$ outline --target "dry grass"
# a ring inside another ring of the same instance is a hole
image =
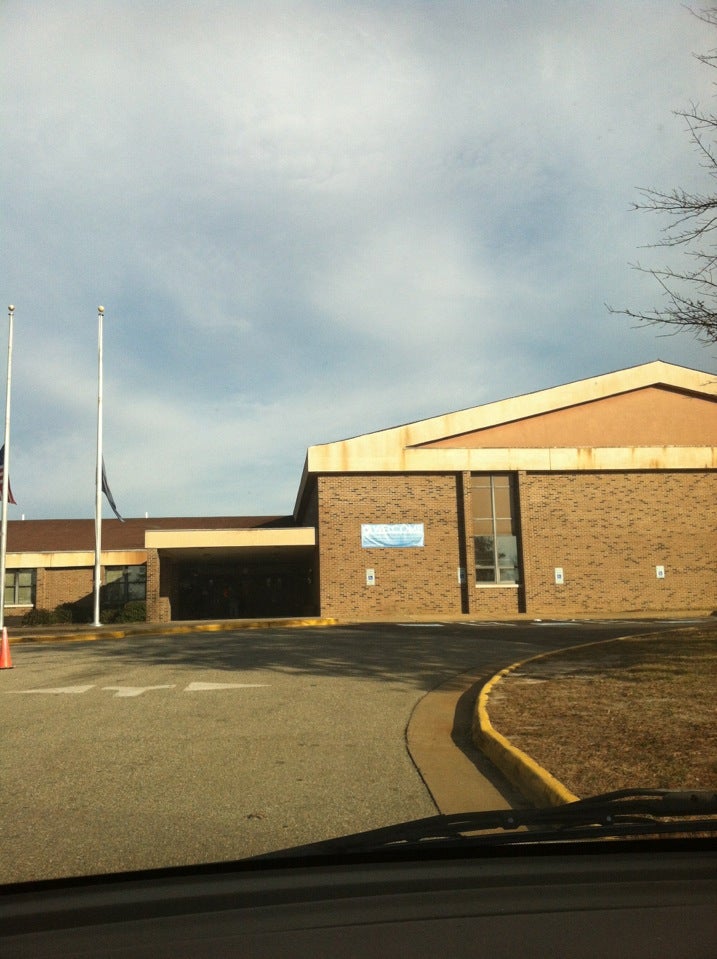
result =
[[[708,789],[717,787],[717,621],[709,625],[608,642],[563,652],[525,664],[498,683],[490,697],[487,708],[493,727],[552,774],[579,797],[627,787]]]

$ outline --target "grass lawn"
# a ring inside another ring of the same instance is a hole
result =
[[[577,795],[584,797],[600,792],[632,787],[706,789],[717,788],[717,619],[711,624],[627,639],[620,639],[554,654],[525,664],[498,683],[487,700],[491,725]]]

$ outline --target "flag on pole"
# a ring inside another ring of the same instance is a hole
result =
[[[107,481],[104,459],[102,459],[102,490],[106,497],[114,513],[121,522],[125,521],[118,511]]]
[[[5,449],[4,444],[0,448],[0,487],[3,481],[4,465],[4,461]],[[8,479],[8,503],[12,504],[17,505],[12,493],[10,485],[9,476]]]

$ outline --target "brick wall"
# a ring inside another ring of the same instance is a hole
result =
[[[518,483],[523,569],[520,587],[475,587],[470,520],[470,496],[467,476],[438,474],[325,476],[318,479],[321,614],[356,618],[468,614],[479,619],[523,613],[540,617],[598,613],[679,611],[717,608],[717,473],[661,472],[617,472],[554,474],[520,473]],[[361,549],[360,524],[424,522],[426,547],[409,549]],[[366,568],[375,569],[376,586],[366,586]],[[564,569],[565,585],[555,585],[555,566]],[[458,567],[466,567],[466,584],[462,589],[457,576]],[[665,566],[665,579],[657,579],[655,566]]]
[[[465,566],[465,545],[459,533],[458,521],[460,478],[455,475],[388,475],[361,474],[355,475],[318,477],[319,540],[321,615],[363,618],[414,615],[460,614],[463,610],[461,585],[458,579],[458,566]],[[387,524],[400,523],[424,523],[426,546],[415,548],[361,548],[361,527],[363,523]],[[366,586],[366,568],[375,569],[376,585]]]
[[[171,560],[167,559],[160,565],[159,552],[155,549],[147,549],[147,589],[146,593],[147,621],[161,623],[171,621],[171,569],[173,565]]]
[[[37,570],[36,591],[36,608],[42,609],[53,610],[62,603],[75,602],[84,598],[92,605],[94,569],[90,567],[73,567],[71,568],[50,568]]]
[[[520,587],[509,585],[484,585],[476,586],[474,568],[470,567],[469,574],[472,578],[471,584],[473,589],[471,615],[479,619],[489,619],[493,617],[512,617],[522,611],[521,592]]]
[[[692,472],[520,474],[519,485],[525,591],[527,611],[539,615],[603,612],[717,609],[717,474]],[[554,567],[564,568],[565,585],[555,585]],[[657,579],[655,566],[665,565],[665,579]]]

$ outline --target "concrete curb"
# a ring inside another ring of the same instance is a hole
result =
[[[493,676],[482,689],[479,695],[473,722],[473,738],[475,745],[485,753],[502,773],[530,800],[538,805],[560,805],[580,799],[547,771],[495,729],[491,724],[487,707],[490,694],[502,679],[525,664],[568,652],[621,641],[622,637],[610,639],[572,646],[546,652],[512,664]],[[628,635],[625,639],[635,638]]]
[[[490,694],[500,681],[512,672],[528,663],[573,651],[635,639],[633,634],[549,651],[512,664],[493,676],[484,686],[479,695],[473,721],[473,740],[477,748],[481,749],[504,775],[529,799],[539,805],[559,805],[579,799],[551,774],[496,730],[491,724],[487,707]],[[652,634],[644,634],[641,638],[645,639]]]
[[[515,663],[494,675],[482,689],[479,695],[473,722],[473,740],[475,744],[503,774],[529,800],[539,806],[553,806],[576,801],[579,799],[546,770],[537,764],[530,756],[519,749],[493,727],[488,716],[487,703],[491,692],[502,679],[517,668],[534,659],[543,658],[539,656],[523,661]]]
[[[123,639],[131,636],[152,635],[184,635],[199,632],[213,632],[270,628],[323,627],[337,625],[337,620],[330,618],[308,617],[301,618],[242,620],[177,622],[164,624],[152,623],[145,623],[114,625],[95,627],[59,629],[50,627],[33,630],[31,627],[21,627],[12,635],[8,629],[9,644],[53,642],[87,642],[106,639]]]

